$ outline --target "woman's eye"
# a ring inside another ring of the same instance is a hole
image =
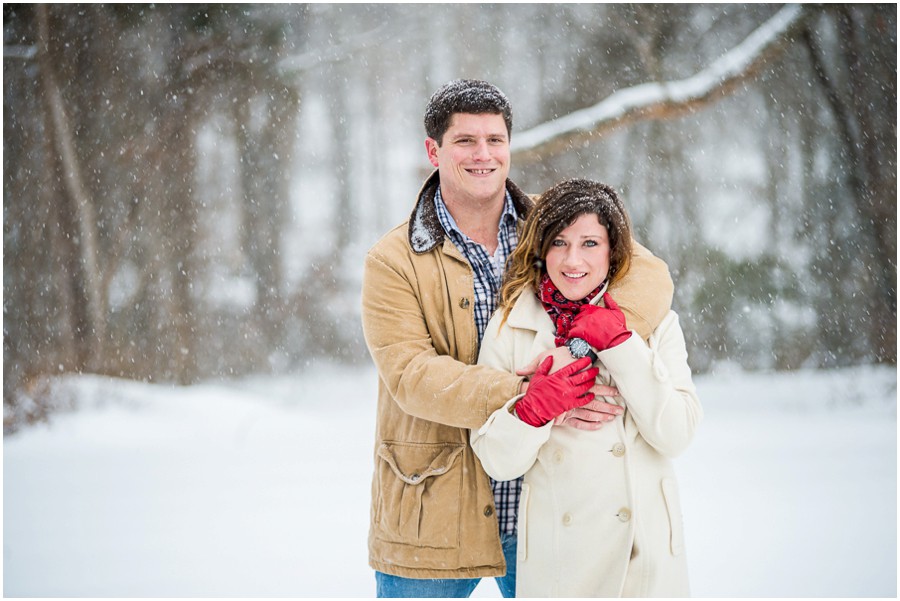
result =
[[[557,239],[552,242],[552,246],[559,247],[564,246],[565,244],[565,242],[563,240]]]
[[[587,240],[584,245],[587,247],[593,247],[597,246],[597,242],[593,240]]]

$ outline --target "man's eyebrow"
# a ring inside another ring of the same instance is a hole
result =
[[[463,138],[475,138],[479,136],[474,133],[460,132],[451,136],[452,140]],[[490,138],[508,138],[506,133],[497,132],[495,133],[489,133],[485,134],[485,137]]]

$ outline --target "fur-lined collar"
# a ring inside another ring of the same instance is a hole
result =
[[[417,203],[409,219],[408,234],[410,245],[413,251],[419,255],[428,252],[443,241],[446,234],[439,221],[434,203],[435,192],[439,183],[439,175],[436,169],[424,183],[419,193]],[[533,205],[531,198],[520,190],[511,180],[506,179],[506,187],[510,194],[519,219],[523,220]]]

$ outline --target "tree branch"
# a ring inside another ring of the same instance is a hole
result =
[[[752,33],[739,45],[693,76],[679,81],[646,83],[615,92],[598,104],[542,124],[514,136],[511,150],[515,163],[529,162],[566,150],[613,130],[638,121],[669,118],[692,112],[728,94],[742,83],[752,78],[790,43],[792,37],[805,23],[812,11],[800,5],[788,5]]]

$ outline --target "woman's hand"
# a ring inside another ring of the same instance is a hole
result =
[[[543,426],[559,415],[573,408],[583,406],[594,399],[594,395],[591,391],[599,372],[598,368],[590,366],[590,359],[583,358],[551,375],[549,374],[553,359],[548,356],[538,367],[524,396],[515,403],[515,413],[520,420],[535,427]]]
[[[577,361],[572,357],[568,348],[563,346],[552,349],[541,353],[528,365],[516,371],[516,375],[529,377],[534,374],[539,364],[543,362],[549,356],[553,356],[553,363],[549,373],[553,373]],[[613,387],[599,384],[595,384],[590,391],[597,397],[605,396],[612,397],[619,395],[618,389]],[[520,387],[520,393],[525,393],[530,382],[524,381]]]
[[[603,351],[621,344],[631,336],[631,332],[627,329],[625,317],[621,310],[607,291],[603,296],[605,307],[587,305],[580,310],[568,335],[573,338],[580,338],[586,341],[597,351]]]

